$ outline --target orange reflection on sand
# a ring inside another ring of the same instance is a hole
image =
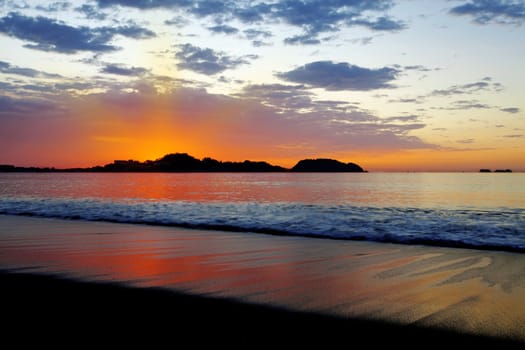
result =
[[[417,323],[434,327],[451,327],[456,330],[491,335],[504,334],[525,340],[523,326],[525,319],[525,278],[522,272],[525,265],[525,255],[518,254],[445,248],[334,241],[237,233],[190,230],[144,226],[5,217],[0,221],[7,229],[0,228],[0,265],[12,268],[34,268],[38,270],[95,280],[112,280],[139,286],[154,286],[206,295],[218,295],[295,309],[333,313],[345,317],[375,318],[404,324]]]

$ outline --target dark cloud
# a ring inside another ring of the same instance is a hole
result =
[[[520,112],[520,108],[514,107],[509,107],[507,108],[502,108],[499,110],[507,113],[515,114]]]
[[[136,25],[132,25],[117,27],[107,27],[91,28],[83,26],[79,27],[74,27],[52,19],[44,17],[29,17],[15,13],[10,13],[9,15],[0,19],[0,33],[23,40],[31,42],[36,44],[26,44],[25,47],[44,51],[51,51],[70,54],[82,51],[109,52],[119,49],[109,43],[115,35],[120,35],[137,39],[143,39],[155,36],[153,32],[145,28],[140,27]]]
[[[318,35],[325,32],[337,32],[343,24],[350,26],[363,26],[371,30],[378,31],[398,31],[405,28],[405,23],[383,16],[375,19],[371,19],[363,16],[363,13],[369,11],[383,11],[389,9],[393,4],[389,1],[352,1],[350,4],[346,1],[334,1],[314,0],[309,2],[291,1],[282,1],[276,4],[276,10],[271,13],[287,23],[302,28],[305,33],[291,37],[285,39],[285,43],[295,45],[299,44],[306,45],[314,45],[320,43]]]
[[[525,23],[525,2],[521,0],[472,0],[460,5],[452,8],[449,12],[454,15],[467,16],[472,17],[475,23],[484,25],[492,23],[507,24],[521,24]]]
[[[321,41],[318,38],[318,34],[314,33],[313,34],[307,33],[308,34],[298,35],[291,37],[285,38],[284,43],[290,45],[315,45],[320,44]]]
[[[54,51],[64,53],[74,53],[78,51],[97,51],[104,52],[117,50],[115,46],[108,44],[109,38],[105,36],[101,37],[100,34],[95,32],[87,27],[73,27],[45,17],[38,17],[34,18],[21,15],[17,13],[10,13],[9,15],[0,19],[0,33],[37,44],[27,44],[26,47],[47,51]]]
[[[205,0],[201,1],[193,1],[192,6],[187,6],[187,10],[198,17],[217,16],[224,16],[225,14],[229,14],[232,10],[232,6],[234,6],[234,2],[227,1],[221,0]],[[179,1],[173,1],[176,3],[182,3]]]
[[[312,0],[306,1],[284,0],[272,2],[264,2],[221,0],[202,0],[198,1],[180,0],[98,0],[99,6],[104,7],[117,5],[131,7],[144,10],[159,8],[167,8],[183,10],[198,17],[212,17],[219,23],[236,19],[246,24],[282,22],[302,29],[304,33],[287,39],[287,44],[311,44],[315,42],[318,35],[322,33],[339,31],[342,26],[363,26],[374,31],[398,31],[405,28],[405,23],[386,16],[382,14],[393,7],[394,2],[390,0]],[[379,17],[370,17],[371,13],[381,13]]]
[[[286,22],[290,24],[302,27],[309,32],[317,32],[334,31],[340,22],[346,22],[352,25],[356,21],[365,19],[360,17],[367,11],[385,11],[391,8],[393,5],[392,1],[387,1],[381,0],[377,1],[359,0],[352,1],[338,0],[331,0],[329,1],[323,0],[299,1],[285,0],[275,3],[273,10],[272,15],[279,17]]]
[[[147,39],[155,37],[157,35],[152,31],[143,27],[141,27],[135,24],[128,24],[130,25],[115,27],[105,27],[96,29],[101,35],[105,35],[111,37],[111,38],[116,35],[120,35],[131,38],[136,39]]]
[[[212,32],[218,34],[220,33],[229,35],[236,34],[240,31],[236,28],[228,25],[216,25],[218,26],[208,27],[208,29]]]
[[[103,73],[125,76],[139,76],[143,75],[148,71],[144,68],[140,67],[135,67],[127,68],[121,65],[110,64],[102,68],[101,71]]]
[[[330,91],[343,90],[350,90],[365,91],[386,88],[395,88],[390,83],[395,80],[400,71],[398,69],[387,67],[376,69],[372,69],[364,68],[346,63],[335,63],[331,61],[319,61],[310,63],[290,71],[277,74],[278,77],[286,81],[307,85],[314,88],[323,88]]]
[[[508,135],[503,135],[503,137],[508,138],[525,138],[525,135],[521,134],[510,134]]]
[[[245,23],[250,23],[250,24],[263,22],[268,15],[272,13],[275,4],[271,3],[263,3],[256,4],[250,4],[246,7],[234,6],[233,11],[233,16],[241,21]]]
[[[75,11],[82,13],[86,16],[87,19],[103,20],[107,18],[107,15],[103,12],[99,10],[96,6],[85,4],[82,5],[82,6],[75,8]]]
[[[8,62],[0,61],[0,72],[6,74],[19,75],[32,78],[60,78],[61,76],[57,74],[52,74],[44,72],[29,68],[25,68],[17,66],[12,65]]]
[[[178,45],[179,50],[176,54],[176,58],[179,59],[178,67],[182,69],[187,69],[201,74],[212,75],[222,72],[229,69],[233,69],[241,65],[249,63],[249,60],[257,58],[255,55],[250,55],[239,57],[231,57],[222,52],[215,51],[209,48],[200,48],[190,44],[184,44],[182,45]]]

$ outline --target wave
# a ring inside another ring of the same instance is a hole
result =
[[[362,240],[393,243],[414,244],[525,252],[525,208],[501,208],[489,210],[467,208],[459,209],[395,207],[363,207],[352,205],[328,205],[282,202],[276,203],[241,202],[205,202],[142,200],[129,199],[116,201],[86,198],[81,199],[29,197],[0,197],[0,214],[37,216],[41,217],[169,226],[230,231],[237,231],[348,240]]]

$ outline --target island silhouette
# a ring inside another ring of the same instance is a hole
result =
[[[186,153],[170,153],[156,160],[149,160],[142,162],[134,160],[116,160],[109,164],[85,168],[72,168],[64,169],[33,167],[19,167],[12,165],[0,165],[0,172],[366,172],[363,168],[354,163],[344,163],[337,160],[321,158],[315,159],[304,159],[299,161],[295,166],[290,169],[270,164],[264,161],[254,161],[246,160],[242,162],[221,161],[206,157],[200,160]]]

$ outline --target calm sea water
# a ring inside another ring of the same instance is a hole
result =
[[[189,227],[291,235],[326,238],[495,249],[525,252],[525,173],[350,173],[308,173],[304,174],[282,173],[155,173],[149,174],[117,173],[5,173],[0,175],[0,214],[20,215]]]

